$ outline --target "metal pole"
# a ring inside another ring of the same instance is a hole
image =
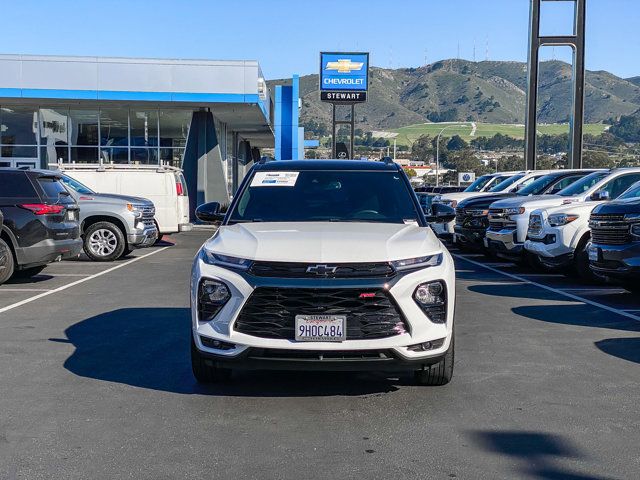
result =
[[[332,103],[332,109],[333,113],[332,120],[332,153],[331,158],[334,159],[337,157],[336,150],[336,105]]]
[[[394,162],[396,160],[397,148],[397,144],[396,146],[397,141],[394,137],[393,155]]]
[[[440,137],[444,129],[439,133],[439,134],[436,140],[436,186],[439,186],[439,153]]]
[[[528,71],[525,126],[525,161],[527,170],[535,170],[536,165],[537,147],[536,143],[537,137],[537,114],[539,51],[540,14],[541,0],[531,0],[530,9],[529,41],[528,64]]]
[[[351,106],[351,119],[350,117],[351,122],[350,127],[351,127],[350,146],[350,158],[353,159],[355,158],[354,146],[355,126],[355,106],[353,103]]]
[[[575,7],[575,24],[574,28],[575,42],[573,46],[573,107],[570,125],[570,138],[571,142],[569,156],[570,168],[577,169],[582,168],[583,130],[584,121],[585,79],[585,34],[586,0],[577,0]]]

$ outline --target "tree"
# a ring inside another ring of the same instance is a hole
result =
[[[516,155],[511,155],[509,156],[502,156],[498,161],[497,167],[498,171],[512,171],[523,170],[525,167],[525,162],[524,158]]]
[[[585,151],[583,154],[583,168],[612,168],[616,166],[616,163],[613,157],[608,154],[603,152],[593,151]]]
[[[612,134],[622,139],[627,142],[631,142],[636,143],[640,142],[640,116],[637,112],[635,115],[627,116],[623,116],[616,122],[612,125],[609,131]]]
[[[428,164],[432,162],[435,156],[435,150],[432,137],[428,135],[422,135],[414,142],[411,148],[411,152],[412,156],[415,160],[422,161]]]
[[[449,141],[447,144],[447,149],[450,151],[457,151],[462,150],[468,148],[468,143],[458,135],[454,135]]]
[[[413,169],[409,168],[408,169],[404,169],[405,172],[409,178],[412,178],[417,176],[417,172]]]

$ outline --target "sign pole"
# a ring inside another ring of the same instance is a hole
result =
[[[332,157],[330,157],[335,159],[337,154],[336,151],[336,144],[337,140],[336,135],[337,130],[336,127],[336,105],[334,102],[332,105],[333,116],[332,119]]]
[[[354,146],[355,128],[355,104],[352,104],[351,107],[351,119],[350,117],[351,123],[350,148],[350,152],[351,160],[355,158]]]

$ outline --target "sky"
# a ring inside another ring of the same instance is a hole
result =
[[[130,0],[124,1],[0,0],[0,53],[21,54],[107,56],[230,60],[258,60],[267,79],[284,78],[317,72],[319,51],[370,51],[372,65],[388,68],[414,67],[448,58],[475,59],[479,61],[485,59],[527,61],[529,0],[207,0]],[[606,70],[625,78],[640,74],[640,0],[587,0],[587,69]],[[569,34],[571,2],[544,2],[542,34]],[[570,59],[570,49],[545,47],[541,58]]]

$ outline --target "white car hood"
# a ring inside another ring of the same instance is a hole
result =
[[[434,254],[442,251],[441,243],[430,228],[411,224],[316,222],[300,223],[261,222],[257,223],[240,223],[228,226],[221,226],[215,235],[205,243],[205,248],[215,253],[252,260],[290,262],[334,262],[349,263],[398,260]]]
[[[586,202],[581,202],[575,203],[554,207],[544,209],[547,215],[563,213],[582,215],[586,215],[590,213],[595,207],[601,204],[607,202],[601,201],[590,201]]]
[[[444,194],[440,196],[442,200],[457,201],[458,203],[463,200],[473,197],[477,197],[495,194],[500,192],[457,192],[455,193]]]
[[[529,210],[547,207],[553,207],[562,205],[564,201],[574,197],[565,197],[554,195],[541,195],[537,196],[529,196],[525,197],[521,196],[517,197],[513,197],[495,202],[489,208],[517,208],[523,206]]]

